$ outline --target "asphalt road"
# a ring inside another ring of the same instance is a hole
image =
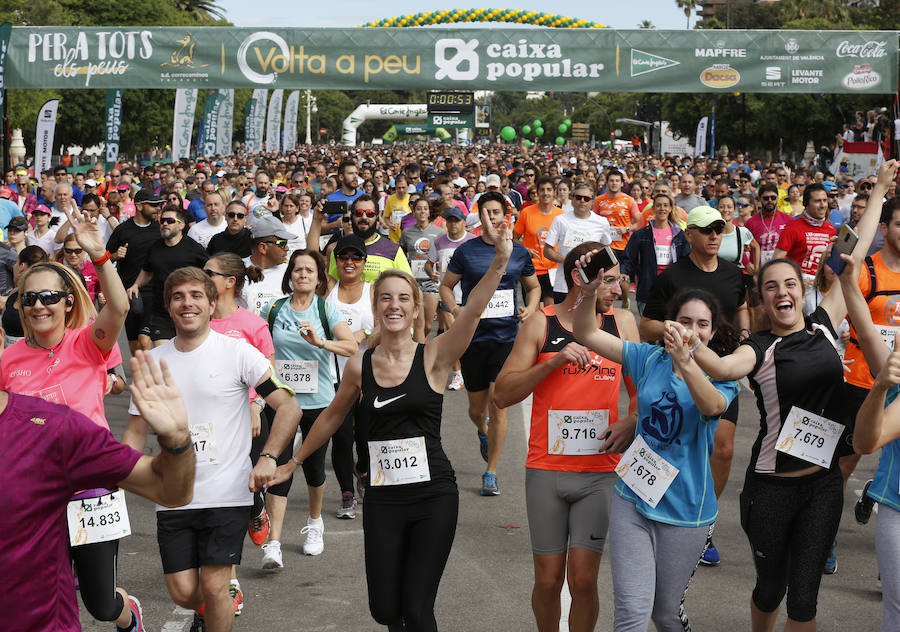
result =
[[[460,509],[457,534],[438,597],[436,615],[440,630],[483,632],[535,630],[530,603],[532,565],[524,496],[524,473],[527,409],[517,405],[509,410],[509,433],[499,472],[501,496],[485,498],[478,495],[483,469],[474,428],[468,418],[465,392],[448,392],[445,399],[443,433],[445,449],[455,468],[460,491]],[[260,570],[261,551],[247,537],[238,573],[245,597],[244,614],[236,619],[235,630],[288,630],[302,632],[337,630],[349,632],[383,630],[369,615],[364,571],[361,516],[355,520],[339,520],[334,517],[340,494],[328,460],[325,522],[325,553],[316,557],[303,556],[300,529],[305,523],[308,505],[304,486],[295,484],[290,497],[283,544],[285,568],[279,571]],[[694,630],[749,630],[749,599],[754,581],[751,555],[738,521],[738,496],[759,420],[752,394],[742,389],[740,422],[737,428],[732,476],[720,502],[720,515],[714,538],[724,561],[718,568],[699,567],[688,592],[686,608]],[[878,631],[882,614],[873,541],[875,516],[866,527],[855,523],[852,508],[864,483],[872,475],[877,459],[865,457],[851,480],[845,498],[845,511],[838,537],[838,573],[823,578],[819,599],[818,630]],[[134,495],[127,496],[133,534],[121,541],[118,584],[141,599],[147,631],[181,632],[189,629],[192,614],[173,605],[166,592],[156,542],[155,519],[152,504]],[[608,561],[601,562],[599,588],[601,597],[598,630],[612,630],[612,584]],[[107,399],[107,410],[113,432],[120,437],[127,418],[128,394]],[[80,619],[85,630],[109,632],[111,624],[94,622],[82,607]],[[155,449],[155,441],[149,440],[148,451]]]

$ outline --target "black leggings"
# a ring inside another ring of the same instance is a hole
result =
[[[740,498],[741,524],[750,542],[758,580],[752,594],[754,604],[763,612],[775,612],[787,591],[787,613],[789,618],[799,622],[806,622],[815,619],[818,593],[824,565],[834,541],[839,525],[843,504],[843,483],[840,469],[836,469],[799,478],[759,475],[748,471]]]
[[[370,612],[375,620],[393,632],[437,632],[437,627],[434,615],[434,605],[441,577],[453,543],[457,523],[459,494],[446,494],[407,504],[377,504],[367,500],[363,514],[365,557]]]
[[[356,407],[354,406],[345,418],[341,426],[332,437],[331,461],[341,492],[348,492],[353,493],[354,489],[353,470],[354,420]]]
[[[302,467],[307,485],[311,487],[319,487],[325,483],[325,460],[327,452],[327,442],[312,454],[303,462]],[[303,438],[307,436],[315,421],[324,409],[304,409],[299,424]],[[292,485],[293,475],[285,481],[268,488],[267,493],[282,497],[287,497]],[[283,465],[289,462],[294,452],[293,441],[289,441],[285,449],[277,458],[277,465]],[[269,432],[274,419],[274,410],[267,406],[265,410],[265,417],[268,421]]]
[[[117,620],[124,608],[124,599],[116,589],[116,577],[118,540],[82,545],[70,548],[71,558],[75,565],[79,583],[79,590],[85,607],[94,619],[105,622]]]

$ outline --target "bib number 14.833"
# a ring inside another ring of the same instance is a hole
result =
[[[123,490],[118,490],[97,498],[88,498],[69,501],[67,508],[67,522],[70,541],[71,546],[78,546],[120,539],[131,534],[130,524]]]

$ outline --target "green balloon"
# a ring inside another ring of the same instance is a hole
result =
[[[565,144],[565,140],[562,136],[558,136],[555,140],[556,144],[557,145],[561,146]]]
[[[501,136],[505,141],[510,141],[514,140],[516,136],[516,132],[514,128],[510,126],[506,126],[501,129]]]
[[[527,124],[523,126],[521,131],[523,135],[527,135],[531,133],[533,131],[532,130],[531,126],[527,125]]]
[[[541,136],[544,134],[544,130],[541,126],[536,127],[536,128],[534,132],[536,136],[540,137]]]
[[[533,122],[533,125],[535,129],[540,128],[542,127],[542,123],[539,119],[535,119]]]
[[[564,123],[563,123],[558,126],[558,130],[560,134],[564,134],[568,131],[568,126]]]
[[[570,119],[566,118],[563,123],[568,127],[570,127],[572,123]]]
[[[532,144],[530,140],[526,139],[524,139],[522,144],[526,147],[530,147]]]

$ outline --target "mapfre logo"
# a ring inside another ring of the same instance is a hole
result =
[[[868,59],[875,59],[885,57],[887,54],[886,48],[887,42],[883,41],[879,42],[871,40],[860,44],[852,44],[848,41],[844,40],[837,46],[836,51],[837,57],[852,57]]]
[[[435,79],[444,79],[464,81],[477,79],[479,72],[479,56],[476,50],[479,43],[478,39],[466,40],[457,38],[439,39],[435,45],[435,61],[437,68]]]

